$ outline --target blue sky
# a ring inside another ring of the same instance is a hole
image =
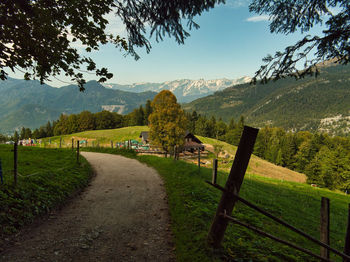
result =
[[[151,39],[153,49],[148,55],[144,50],[137,50],[141,57],[137,62],[130,56],[124,57],[120,51],[110,46],[104,46],[97,52],[90,54],[99,67],[107,67],[114,75],[113,79],[109,80],[110,83],[128,84],[142,82],[161,82],[179,79],[212,79],[227,78],[232,79],[247,76],[252,76],[262,63],[261,59],[268,54],[273,54],[279,50],[283,50],[286,46],[294,43],[301,38],[301,34],[297,33],[289,35],[271,34],[265,17],[258,17],[253,13],[249,13],[248,7],[250,0],[227,0],[226,5],[220,5],[196,18],[195,21],[200,25],[200,29],[190,31],[191,36],[187,38],[184,45],[178,45],[173,38],[166,38],[161,42],[157,43],[154,39]],[[113,23],[110,29],[122,33],[123,29],[121,24]],[[52,78],[52,82],[48,84],[55,86],[67,85]],[[87,80],[97,79],[92,75],[86,75]],[[56,78],[68,82],[71,82],[63,76]],[[320,33],[322,29],[316,28],[313,32]],[[19,74],[9,76],[21,77]]]

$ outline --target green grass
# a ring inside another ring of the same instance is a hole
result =
[[[205,183],[205,179],[210,181],[211,169],[202,168],[199,174],[197,166],[181,161],[175,162],[171,159],[160,158],[153,156],[133,156],[138,160],[156,169],[162,177],[167,191],[173,232],[175,237],[177,261],[217,261],[221,260],[250,261],[317,261],[310,257],[280,244],[255,234],[237,225],[230,224],[226,232],[222,249],[214,252],[206,245],[206,238],[220,198],[221,192]],[[331,246],[343,251],[347,218],[347,208],[350,200],[348,196],[327,190],[311,187],[305,184],[281,181],[247,174],[240,192],[241,196],[318,239],[319,233],[320,201],[322,196],[330,198],[331,218]],[[286,240],[293,242],[318,254],[320,248],[316,245],[261,215],[238,202],[232,215],[244,222],[248,223]],[[227,177],[227,173],[219,171],[218,183],[224,185]],[[333,260],[342,261],[338,257],[332,255]]]
[[[131,139],[135,139],[141,141],[139,136],[142,131],[147,131],[150,129],[146,126],[133,126],[131,127],[127,127],[116,129],[97,130],[81,132],[68,135],[56,136],[54,137],[42,139],[43,143],[49,146],[49,139],[51,140],[51,145],[57,147],[60,141],[60,136],[63,141],[62,145],[70,147],[72,138],[77,138],[81,139],[94,140],[96,146],[97,140],[100,145],[110,145],[110,141],[117,142],[122,142]],[[90,145],[93,143],[91,142],[88,144]]]
[[[226,151],[231,155],[235,155],[237,148],[238,147],[229,144],[225,142],[217,140],[218,139],[209,138],[200,136],[196,136],[203,142],[201,143],[213,145],[219,144],[217,145],[222,145],[223,147],[222,149]]]
[[[0,184],[0,236],[8,235],[16,232],[24,225],[33,221],[35,217],[46,213],[62,204],[82,188],[87,185],[92,173],[92,169],[85,159],[81,158],[80,165],[76,164],[76,160],[75,155],[70,150],[62,149],[49,149],[18,146],[18,183],[16,187],[13,184],[14,180],[13,175],[13,146],[0,145],[0,157],[2,164],[4,179],[4,184]]]

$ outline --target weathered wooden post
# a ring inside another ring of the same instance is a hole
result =
[[[16,187],[17,183],[17,169],[18,159],[17,161],[18,153],[17,155],[18,151],[17,153],[18,148],[17,141],[14,144],[14,184]]]
[[[111,145],[112,150],[113,148],[113,141],[110,141]]]
[[[320,241],[328,245],[330,244],[329,227],[330,223],[329,214],[330,216],[329,205],[329,199],[324,197],[322,197],[321,202],[321,207],[320,226]],[[321,247],[321,253],[320,255],[325,258],[328,259],[330,258],[328,249],[324,247]]]
[[[74,151],[74,138],[72,138],[72,151]]]
[[[51,146],[51,138],[49,138],[49,143]]]
[[[62,147],[62,137],[60,137],[59,149],[60,148]]]
[[[244,126],[243,134],[240,140],[234,161],[232,165],[230,173],[225,186],[225,190],[222,195],[220,202],[217,209],[216,214],[210,229],[208,237],[208,243],[215,248],[220,247],[226,228],[228,224],[228,220],[223,217],[222,214],[225,213],[230,216],[234,207],[236,200],[234,196],[239,194],[240,188],[243,181],[244,177],[254,146],[257,135],[259,130],[248,126]]]
[[[344,252],[346,255],[350,255],[350,205],[349,203],[348,210],[348,221],[346,234],[345,241]],[[350,262],[350,260],[347,259],[343,259],[344,262]]]
[[[200,171],[200,149],[198,146],[198,167]]]
[[[217,159],[213,159],[213,167],[212,180],[212,184],[216,184],[217,176],[218,161]]]
[[[77,140],[77,163],[79,163],[79,149],[80,143],[79,145],[79,140]]]

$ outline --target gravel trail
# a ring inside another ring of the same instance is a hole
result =
[[[167,200],[162,181],[155,170],[135,160],[115,155],[86,152],[81,153],[89,161],[96,173],[89,186],[79,195],[60,210],[50,214],[49,218],[38,225],[34,225],[24,230],[12,240],[12,244],[0,254],[0,261],[12,261],[16,262],[27,261],[57,261],[61,262],[80,261],[175,261],[169,219]]]

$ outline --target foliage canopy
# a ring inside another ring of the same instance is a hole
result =
[[[110,43],[138,59],[135,47],[145,47],[147,52],[152,48],[148,38],[155,34],[157,42],[165,36],[173,36],[178,43],[182,44],[189,35],[182,23],[187,20],[188,29],[200,27],[192,20],[196,15],[200,15],[204,11],[213,8],[216,3],[224,2],[224,0],[192,0],[188,1],[176,0],[171,1],[155,0],[124,0],[120,1],[108,0],[93,1],[77,0],[70,1],[64,0],[34,0],[30,1],[14,0],[5,0],[0,2],[1,31],[0,38],[0,79],[5,80],[7,75],[6,70],[24,70],[26,79],[38,78],[42,82],[48,80],[49,76],[56,76],[62,72],[78,84],[81,90],[84,90],[84,73],[95,73],[101,82],[105,81],[113,76],[106,68],[97,69],[94,61],[89,57],[81,55],[73,44],[76,41],[80,42],[87,52],[99,49],[101,45]],[[105,16],[113,11],[124,25],[126,30],[126,38],[110,32],[105,28],[109,22]],[[151,32],[145,29],[149,27]]]
[[[168,151],[172,150],[174,146],[182,146],[184,142],[184,138],[186,130],[187,124],[187,119],[184,112],[181,107],[177,102],[176,98],[171,92],[167,90],[163,90],[157,95],[155,97],[152,103],[152,107],[153,111],[149,117],[150,137],[152,143],[161,146],[164,150]]]
[[[250,12],[255,12],[261,15],[265,14],[269,15],[271,33],[278,33],[289,34],[299,30],[303,33],[307,32],[314,26],[318,24],[324,24],[326,28],[323,32],[323,36],[315,35],[307,35],[302,39],[293,45],[286,47],[284,51],[277,51],[274,56],[269,55],[262,60],[266,63],[256,73],[254,81],[258,78],[265,82],[271,78],[276,80],[288,76],[293,76],[297,78],[303,77],[308,74],[318,74],[317,64],[327,60],[332,60],[337,63],[346,64],[349,62],[350,46],[349,38],[350,34],[350,4],[348,0],[287,0],[255,0],[249,5]],[[304,63],[304,70],[300,71],[297,70],[298,63]]]

